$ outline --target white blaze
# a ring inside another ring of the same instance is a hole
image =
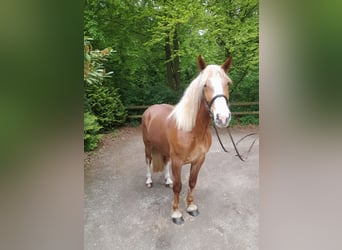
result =
[[[217,114],[219,117],[223,117],[227,118],[230,117],[230,111],[226,101],[224,97],[220,97],[216,98],[212,106],[214,117],[214,121],[217,117]],[[213,97],[224,94],[224,90],[221,81],[223,80],[219,77],[213,77],[211,80],[212,85],[214,92]]]

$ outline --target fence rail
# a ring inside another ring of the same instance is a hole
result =
[[[239,115],[237,116],[246,115],[251,115],[249,114],[255,115],[259,115],[259,111],[242,111],[238,112],[238,111],[236,112],[232,112],[232,115]],[[229,105],[234,106],[248,106],[259,105],[259,102],[235,102],[237,103],[232,103]],[[130,105],[132,106],[128,106],[127,109],[128,111],[135,110],[144,110],[140,113],[144,113],[142,112],[150,106],[148,105],[142,105],[138,106]],[[127,117],[130,119],[138,119],[142,117],[142,114],[138,115],[130,115],[130,113]]]

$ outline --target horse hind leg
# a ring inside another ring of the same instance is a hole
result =
[[[152,150],[148,150],[145,152],[147,167],[146,182],[146,186],[149,188],[151,188],[153,184],[152,179],[152,172],[159,172],[163,171],[167,162],[166,158],[161,155],[159,151],[154,148],[150,149]],[[167,183],[170,184],[170,180],[172,181],[169,176],[168,180],[167,178]],[[166,173],[167,175],[167,170]]]
[[[146,158],[147,167],[146,182],[147,183],[145,183],[148,188],[151,188],[153,184],[152,180],[151,167],[151,159]]]
[[[145,158],[147,170],[146,177],[146,183],[145,183],[148,188],[151,188],[153,183],[152,182],[152,176],[151,172],[152,164],[152,157],[150,148],[148,144],[144,142],[145,144]]]
[[[169,160],[166,164],[165,171],[165,186],[168,187],[172,188],[173,184],[173,182],[171,178],[170,171],[170,162]]]

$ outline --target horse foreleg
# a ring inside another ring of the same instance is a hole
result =
[[[171,217],[173,222],[178,225],[183,223],[184,221],[182,214],[179,209],[179,196],[181,189],[182,185],[181,180],[181,164],[176,164],[173,160],[172,163],[173,183],[173,191],[174,195],[173,204],[173,210],[172,215]]]
[[[201,167],[204,161],[204,156],[203,159],[202,159],[195,163],[191,165],[189,181],[189,188],[187,196],[187,211],[190,215],[195,216],[199,215],[199,211],[197,207],[194,203],[194,189],[196,185],[198,174]]]

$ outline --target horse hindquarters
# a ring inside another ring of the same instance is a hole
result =
[[[148,108],[144,113],[142,117],[142,129],[143,139],[145,147],[145,154],[147,166],[147,178],[146,185],[151,188],[152,184],[152,178],[151,169],[154,172],[160,172],[166,169],[165,174],[165,186],[172,186],[172,181],[170,175],[169,166],[165,168],[169,159],[169,147],[165,131],[165,125],[167,118],[169,114],[173,108],[171,105],[164,104],[162,105],[153,105]]]
[[[166,133],[166,124],[167,118],[173,108],[173,106],[165,104],[160,105],[153,105],[148,108],[144,113],[142,117],[142,129],[143,139],[145,146],[145,153],[147,158],[151,158],[152,153],[159,154],[159,153],[168,158],[169,156],[169,147],[167,138]],[[160,152],[151,152],[156,150]]]
[[[153,172],[159,172],[163,171],[165,166],[167,162],[167,156],[159,150],[164,147],[162,146],[166,141],[165,136],[163,133],[163,129],[162,125],[166,118],[165,112],[161,112],[164,110],[162,105],[153,105],[148,108],[144,113],[142,117],[142,129],[143,139],[145,147],[145,152],[146,162],[150,165],[152,161]]]
[[[142,135],[145,148],[145,159],[147,167],[146,179],[146,183],[145,183],[148,188],[151,188],[152,186],[152,182],[151,165],[152,161],[151,144],[148,139],[148,129],[149,123],[151,118],[149,113],[147,109],[143,114],[142,119]]]
[[[146,163],[150,164],[152,159],[151,158],[151,149],[150,144],[148,140],[148,126],[150,119],[150,115],[147,109],[143,114],[142,117],[142,135],[145,148],[145,153]]]

